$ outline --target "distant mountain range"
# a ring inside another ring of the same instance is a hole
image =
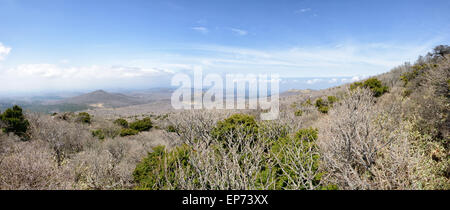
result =
[[[77,111],[89,109],[104,108],[115,108],[132,106],[137,109],[136,105],[154,107],[155,104],[161,103],[166,105],[170,103],[172,93],[176,89],[166,88],[152,88],[154,89],[140,90],[120,90],[120,93],[108,92],[104,90],[98,90],[87,93],[75,93],[77,92],[60,93],[56,95],[46,94],[48,95],[39,95],[31,97],[24,97],[0,99],[0,110],[4,110],[16,104],[21,106],[26,110],[37,112],[49,113],[58,112]],[[313,92],[315,90],[305,90],[291,89],[280,93],[281,97]]]
[[[119,93],[109,93],[105,91],[101,90],[96,91],[85,94],[73,97],[68,98],[54,102],[56,104],[70,104],[87,105],[91,107],[120,107],[134,105],[142,104],[147,102],[148,100],[139,97],[131,96]]]

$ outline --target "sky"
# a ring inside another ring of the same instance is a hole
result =
[[[304,85],[312,84],[319,81],[332,85],[334,81],[345,81],[341,78],[361,78],[385,72],[407,61],[413,62],[418,56],[429,51],[437,44],[450,44],[450,0],[398,0],[394,1],[338,0],[295,1],[241,0],[167,0],[163,1],[149,0],[0,0],[0,94],[25,92],[130,88],[147,88],[167,85],[174,74],[181,72],[188,73],[195,69],[202,69],[205,73],[239,73],[244,74],[277,73],[283,78],[306,78]]]

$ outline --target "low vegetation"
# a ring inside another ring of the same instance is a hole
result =
[[[18,136],[25,140],[28,140],[27,131],[29,127],[29,121],[24,117],[22,108],[16,105],[11,108],[7,108],[5,112],[0,114],[1,128],[3,132],[8,133],[13,133]]]
[[[135,121],[129,124],[129,128],[135,130],[139,132],[146,131],[150,130],[153,126],[153,124],[150,118],[149,117],[143,118],[145,119]]]
[[[379,97],[385,93],[389,91],[389,87],[386,86],[382,84],[382,82],[376,78],[371,78],[367,80],[366,80],[363,82],[356,82],[350,85],[350,89],[353,90],[357,88],[366,88],[370,89],[375,97]]]
[[[322,189],[369,190],[390,189],[450,189],[449,135],[450,131],[450,46],[438,46],[428,55],[421,57],[413,64],[407,63],[394,69],[390,72],[358,82],[296,98],[295,103],[282,101],[280,119],[272,121],[262,121],[258,119],[261,110],[194,110],[175,112],[158,116],[140,115],[135,117],[106,119],[83,112],[79,113],[60,113],[53,116],[33,113],[24,113],[18,105],[1,113],[0,154],[0,189],[201,189],[241,189],[245,190],[268,189],[318,190]]]
[[[120,132],[120,136],[124,137],[125,136],[130,136],[135,135],[139,133],[139,131],[129,128],[123,128]]]
[[[115,124],[120,126],[124,128],[128,128],[129,126],[128,121],[124,119],[120,118],[116,120],[115,119],[114,124]]]
[[[121,119],[114,121],[114,123],[119,125],[124,128],[120,131],[120,136],[129,136],[138,134],[139,132],[148,131],[153,127],[153,124],[150,118],[148,117],[145,118],[141,120],[137,120],[133,122],[128,124],[127,120]]]
[[[82,123],[90,124],[91,122],[91,116],[86,112],[83,112],[79,113],[76,120]]]
[[[295,111],[294,115],[297,116],[302,116],[303,115],[303,111],[300,109],[299,109]]]

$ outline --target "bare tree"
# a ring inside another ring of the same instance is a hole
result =
[[[391,113],[380,113],[374,103],[374,99],[370,90],[359,89],[354,92],[349,92],[348,97],[330,112],[328,126],[325,131],[320,142],[321,149],[326,170],[332,183],[336,183],[340,188],[347,189],[401,189],[408,188],[410,180],[408,176],[410,162],[409,153],[409,146],[406,133],[402,130],[402,126],[392,118]]]

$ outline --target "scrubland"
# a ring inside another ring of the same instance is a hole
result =
[[[18,109],[4,112],[0,120],[3,130],[0,134],[0,189],[303,189],[307,190],[360,189],[450,189],[449,144],[450,120],[449,112],[450,100],[450,46],[438,46],[430,54],[420,57],[414,64],[406,63],[386,73],[359,82],[310,93],[306,92],[281,98],[280,119],[271,121],[260,121],[259,116],[261,110],[192,110],[152,114],[127,111],[134,115],[108,112],[107,117],[100,112],[62,113],[51,115],[24,113]]]

